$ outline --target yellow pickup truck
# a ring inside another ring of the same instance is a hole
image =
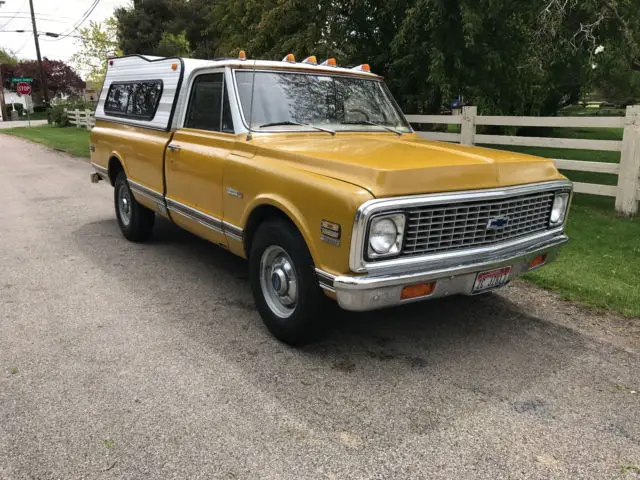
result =
[[[550,160],[515,153],[427,141],[415,134],[381,79],[365,64],[352,68],[340,68],[332,58],[319,64],[313,56],[297,62],[291,53],[281,61],[254,61],[241,58],[209,61],[189,59],[130,56],[110,59],[90,141],[93,181],[104,179],[114,186],[115,212],[122,234],[132,242],[149,239],[156,214],[248,260],[251,284],[257,308],[268,329],[279,339],[295,346],[314,340],[328,323],[327,297],[347,310],[364,311],[456,294],[477,295],[506,285],[511,279],[551,262],[567,239],[564,227],[573,187]]]

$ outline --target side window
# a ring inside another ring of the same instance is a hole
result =
[[[223,73],[201,74],[194,81],[189,100],[189,104],[185,121],[184,127],[187,128],[233,133],[233,125],[229,105],[228,95],[225,88]]]
[[[108,115],[122,115],[126,114],[130,94],[131,86],[130,84],[115,84],[115,83],[110,86],[104,107],[105,113]]]
[[[155,81],[149,82],[142,82],[134,84],[132,93],[127,110],[128,116],[136,117],[147,120],[153,119],[162,93],[162,82]]]
[[[143,120],[153,120],[162,95],[163,84],[161,80],[115,83],[111,84],[107,96],[104,107],[106,115],[123,117],[127,118]]]

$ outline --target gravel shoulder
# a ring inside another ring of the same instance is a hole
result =
[[[275,341],[263,327],[252,303],[245,262],[161,220],[149,245],[134,245],[122,239],[114,217],[110,187],[89,184],[87,162],[18,139],[0,135],[0,416],[0,479],[116,478],[328,479],[639,478],[640,470],[640,322],[562,301],[557,295],[518,281],[496,295],[445,299],[367,314],[330,311],[338,327],[324,341],[297,351]]]

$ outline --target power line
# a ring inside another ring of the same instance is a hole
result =
[[[25,15],[6,17],[0,15],[0,18],[10,18],[8,22],[1,26],[0,28],[4,28],[9,23],[15,19],[30,19],[31,17],[27,14]],[[39,21],[42,21],[54,23],[68,23],[66,22],[67,21],[44,18],[40,17],[41,18],[35,18]]]
[[[40,31],[42,32],[38,32],[38,36],[43,36],[50,37],[56,39],[60,38],[60,34],[53,32],[44,32]],[[22,29],[18,30],[0,30],[0,33],[33,33],[33,30],[25,30]],[[68,35],[64,38],[70,37],[71,38],[83,38],[82,36],[78,35]]]
[[[19,13],[27,13],[25,12],[20,12],[25,5],[27,1],[28,0],[24,0],[22,4],[18,10],[20,10],[14,14],[14,16],[9,19],[6,23],[1,26],[0,25],[0,29],[4,28],[5,27],[14,20]]]
[[[93,12],[101,0],[94,0],[93,2],[87,10],[82,16],[74,25],[70,31],[61,33],[59,37],[55,40],[61,40],[69,36],[76,31],[77,31],[82,24]]]

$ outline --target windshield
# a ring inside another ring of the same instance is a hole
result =
[[[251,107],[251,94],[254,71],[235,71],[240,101],[246,123],[251,122],[250,128],[257,130],[307,130],[311,127],[319,127],[336,131],[346,130],[385,131],[390,128],[400,133],[409,133],[410,129],[404,118],[397,108],[383,82],[376,80],[316,74],[255,71],[255,84],[253,96],[253,107]]]

